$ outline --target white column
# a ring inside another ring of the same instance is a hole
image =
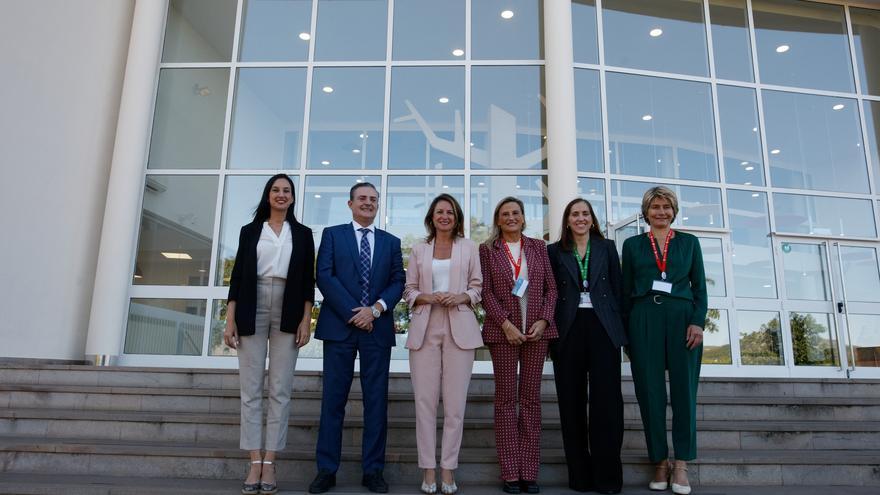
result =
[[[113,365],[121,350],[127,317],[126,312],[131,273],[132,260],[137,234],[144,165],[148,149],[148,138],[151,124],[155,82],[160,55],[167,0],[136,0],[121,98],[105,208],[85,352],[86,358],[100,365]]]
[[[551,242],[558,238],[562,214],[566,204],[577,195],[577,162],[572,23],[570,0],[544,0],[544,11],[545,87],[546,87],[545,104],[547,119],[547,136],[549,227]]]

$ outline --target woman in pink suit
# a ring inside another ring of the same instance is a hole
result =
[[[424,221],[428,234],[425,240],[413,246],[408,265],[404,297],[412,311],[406,346],[410,351],[410,367],[416,406],[416,428],[419,465],[424,471],[421,492],[430,494],[437,493],[436,472],[436,428],[438,400],[442,391],[444,410],[444,420],[441,455],[441,494],[452,495],[458,490],[454,477],[462,436],[465,407],[475,350],[483,345],[479,326],[472,308],[481,300],[482,276],[476,244],[463,237],[463,212],[456,200],[448,194],[440,194],[431,204]]]
[[[525,224],[523,203],[514,196],[500,200],[494,211],[493,234],[479,249],[484,282],[483,301],[486,317],[483,329],[483,338],[491,352],[495,382],[495,429],[496,445],[504,491],[508,493],[540,493],[537,478],[540,459],[541,410],[540,391],[544,360],[547,354],[548,341],[558,336],[554,320],[557,290],[545,243],[539,239],[532,239],[523,235]]]

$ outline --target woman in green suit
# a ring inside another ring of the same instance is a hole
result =
[[[687,477],[687,462],[696,458],[696,398],[702,353],[703,329],[707,311],[707,294],[703,261],[699,241],[694,235],[672,230],[671,225],[679,211],[678,201],[673,191],[659,185],[648,190],[643,197],[641,211],[650,227],[648,232],[628,239],[624,242],[622,260],[624,304],[624,314],[628,315],[629,353],[634,384],[643,423],[650,460],[656,464],[654,479],[648,487],[653,490],[665,490],[671,481],[673,494],[688,495],[691,490]],[[672,434],[675,463],[669,461],[666,427],[666,396],[665,373],[668,369],[669,375],[672,415]]]

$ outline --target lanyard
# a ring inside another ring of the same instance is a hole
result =
[[[589,241],[587,244],[585,256],[583,260],[581,260],[576,247],[573,250],[573,254],[575,258],[580,271],[583,282],[583,289],[585,290],[589,287],[588,280],[588,268],[590,256],[591,248]]]
[[[519,279],[519,276],[522,264],[522,258],[524,247],[524,242],[521,237],[520,246],[520,251],[519,256],[517,261],[514,261],[512,254],[509,247],[506,242],[503,242],[505,248],[506,254],[510,262],[514,267],[514,271],[515,279]]]
[[[657,244],[653,232],[649,231],[649,237],[656,264],[661,273],[661,279],[666,280],[667,276],[666,269],[667,269],[668,249],[670,240],[674,235],[674,231],[670,230],[666,237],[664,245],[662,263],[658,253]]]

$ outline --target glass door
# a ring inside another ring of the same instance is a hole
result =
[[[836,274],[835,287],[839,295],[837,306],[837,316],[844,330],[841,337],[844,344],[841,352],[847,376],[858,378],[880,378],[880,266],[876,244],[838,241],[831,241],[831,261]]]

